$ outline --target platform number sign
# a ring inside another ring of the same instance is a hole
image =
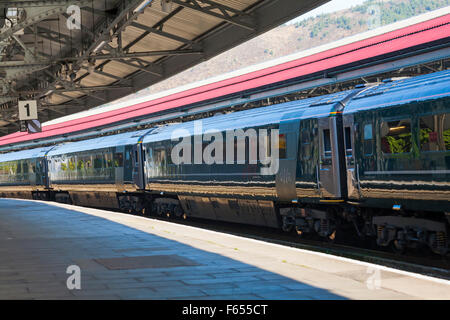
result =
[[[19,120],[33,120],[38,119],[37,108],[37,102],[34,100],[30,100],[26,101],[19,101],[18,105],[19,111]]]

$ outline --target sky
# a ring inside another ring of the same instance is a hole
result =
[[[367,0],[332,0],[327,3],[292,20],[287,23],[289,24],[294,23],[308,18],[311,17],[322,14],[329,13],[345,9],[350,8],[350,7],[359,5],[365,2]]]

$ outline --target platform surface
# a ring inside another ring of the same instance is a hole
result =
[[[241,299],[450,299],[450,281],[408,273],[370,264],[307,251],[172,223],[107,211],[39,201],[0,199],[0,299]],[[69,289],[67,285],[77,284],[77,278],[82,289]],[[79,266],[80,278],[72,269],[66,270],[71,266]]]

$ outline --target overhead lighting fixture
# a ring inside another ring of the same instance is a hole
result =
[[[164,13],[170,13],[172,10],[172,6],[173,4],[171,0],[161,0],[161,4],[162,10]]]
[[[153,0],[144,0],[139,6],[135,8],[133,12],[135,13],[140,12],[146,8]]]
[[[106,42],[104,39],[103,41],[99,43],[99,44],[93,51],[94,53],[98,53],[96,52],[99,51],[106,43]]]
[[[408,128],[405,126],[400,126],[396,127],[393,127],[389,128],[390,133],[392,131],[397,131],[402,130]]]

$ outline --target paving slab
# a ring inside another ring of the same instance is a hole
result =
[[[108,211],[40,201],[8,199],[0,199],[0,299],[231,299],[236,300],[263,299],[317,300],[374,299],[450,299],[450,282],[443,280],[316,252],[293,248],[178,224]]]

